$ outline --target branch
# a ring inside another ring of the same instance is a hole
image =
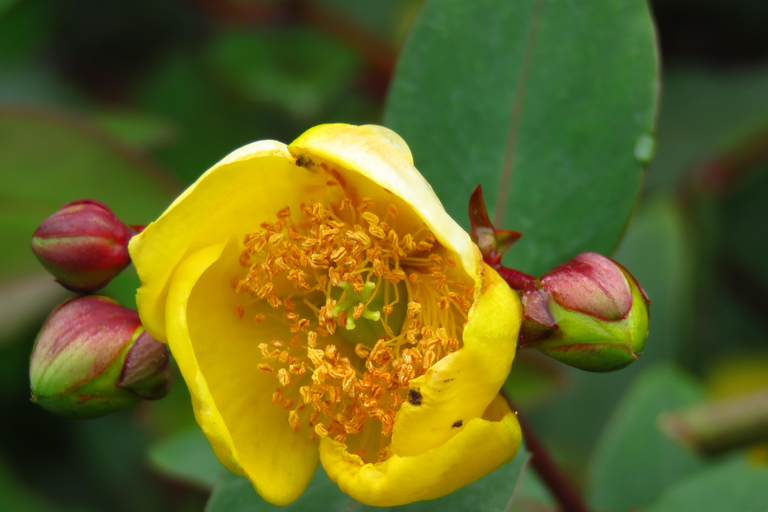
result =
[[[526,447],[531,455],[531,465],[559,504],[563,512],[590,512],[563,472],[554,460],[542,442],[535,434],[523,415],[517,410],[517,419],[520,425]],[[516,409],[503,389],[502,394],[508,402],[512,410]]]
[[[659,425],[663,432],[674,439],[692,448],[703,455],[716,455],[726,451],[739,448],[768,438],[768,388],[758,392],[740,397],[692,407],[678,411],[663,414],[659,419]]]

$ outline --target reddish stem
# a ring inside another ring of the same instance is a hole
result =
[[[523,290],[534,283],[536,279],[535,277],[517,270],[508,268],[500,264],[492,265],[502,278],[508,283],[510,287],[516,290]]]
[[[526,448],[531,455],[531,465],[559,504],[562,512],[589,512],[581,497],[573,487],[566,476],[554,460],[542,442],[535,434],[523,415],[518,410],[516,413],[521,429]],[[503,390],[502,395],[506,398],[511,408],[516,409]]]

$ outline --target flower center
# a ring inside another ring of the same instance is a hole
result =
[[[250,294],[254,299],[237,308],[237,317],[244,318],[246,307],[256,322],[263,323],[267,339],[276,338],[258,345],[264,360],[257,364],[260,371],[275,374],[277,387],[271,402],[290,410],[287,421],[297,433],[307,425],[310,437],[327,436],[347,444],[351,451],[370,461],[385,460],[397,410],[405,400],[412,400],[408,382],[424,373],[439,360],[460,347],[461,334],[471,303],[473,285],[423,223],[411,233],[402,233],[395,205],[384,207],[365,197],[355,201],[345,197],[339,204],[327,205],[314,200],[302,205],[296,217],[287,207],[277,212],[276,223],[263,223],[260,230],[246,235],[239,263],[248,270],[245,276],[234,283],[237,292]]]

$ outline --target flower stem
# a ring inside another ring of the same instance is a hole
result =
[[[560,506],[561,512],[589,512],[581,497],[573,487],[564,473],[554,460],[542,442],[535,434],[521,412],[517,411],[517,419],[520,425],[526,447],[531,456],[531,464],[534,469]],[[513,410],[517,410],[512,403],[504,390],[501,391],[503,395]]]
[[[500,264],[496,265],[492,265],[499,274],[513,290],[522,290],[535,281],[535,277],[514,269],[508,268]]]

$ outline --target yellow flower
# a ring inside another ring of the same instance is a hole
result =
[[[303,492],[320,461],[331,479],[358,502],[385,507],[440,497],[483,476],[513,458],[520,444],[520,430],[514,414],[498,393],[514,357],[521,317],[520,299],[483,260],[467,234],[447,215],[431,188],[414,167],[408,146],[393,131],[377,126],[324,125],[311,129],[288,146],[274,141],[259,141],[237,150],[210,169],[129,245],[142,284],[137,297],[142,322],[154,337],[168,342],[191,392],[196,417],[221,463],[233,472],[248,477],[262,498],[274,504],[289,504]]]

